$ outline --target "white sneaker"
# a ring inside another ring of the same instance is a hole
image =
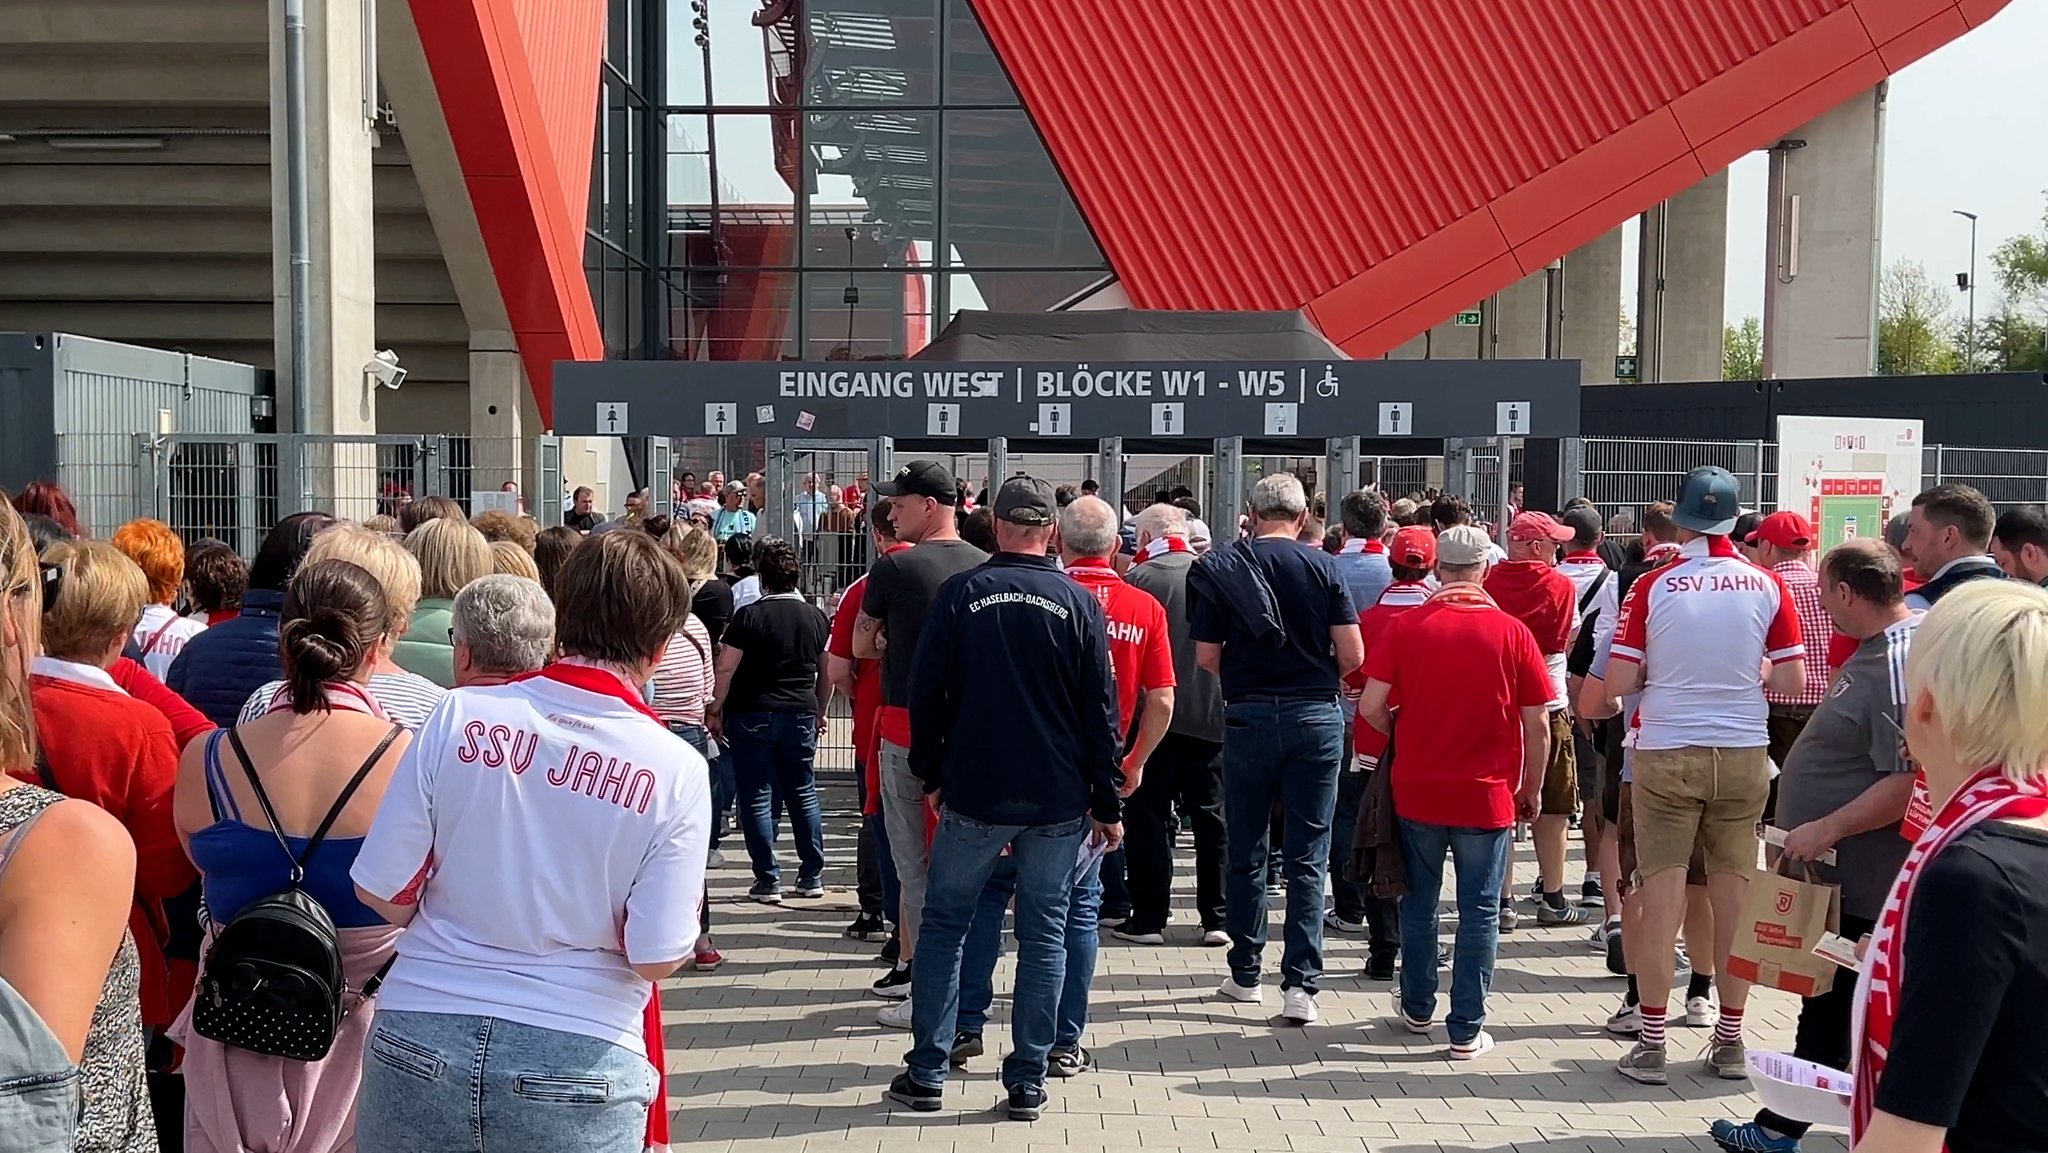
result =
[[[912,1029],[912,1004],[909,999],[893,1002],[881,1008],[876,1015],[877,1022],[884,1027],[896,1029],[908,1030]]]
[[[1714,1026],[1718,1018],[1718,1006],[1715,998],[1711,995],[1698,997],[1688,998],[1685,1005],[1685,1024],[1690,1027],[1705,1028]]]
[[[1397,988],[1392,995],[1393,1006],[1396,1018],[1409,1032],[1420,1035],[1429,1033],[1434,1023],[1426,1019],[1416,1019],[1409,1016],[1405,1011],[1399,990]]]
[[[1468,1042],[1462,1043],[1453,1043],[1450,1047],[1449,1054],[1452,1059],[1461,1060],[1471,1060],[1490,1052],[1495,1046],[1495,1042],[1488,1033],[1483,1030]]]
[[[1298,987],[1284,990],[1281,1018],[1290,1023],[1303,1026],[1315,1023],[1319,1018],[1319,1012],[1313,995]]]
[[[1625,1004],[1610,1016],[1605,1025],[1606,1031],[1619,1036],[1640,1036],[1642,1027],[1639,1005]]]
[[[1365,928],[1363,921],[1350,921],[1343,918],[1333,909],[1325,913],[1323,920],[1325,927],[1342,933],[1355,934],[1363,932]]]
[[[1263,987],[1257,984],[1246,986],[1239,984],[1234,977],[1227,977],[1218,990],[1219,995],[1225,998],[1243,1003],[1257,1004],[1263,1001]]]
[[[1211,929],[1205,931],[1202,938],[1202,944],[1207,947],[1222,947],[1230,945],[1231,941],[1229,934],[1225,931],[1220,929]]]

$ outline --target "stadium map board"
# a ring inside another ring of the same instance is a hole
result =
[[[1925,431],[1921,420],[1826,417],[1780,416],[1777,421],[1779,451],[1777,508],[1800,512],[1813,523],[1819,536],[1818,547],[1824,551],[1854,536],[1882,536],[1887,520],[1906,509],[1921,485]]]
[[[1031,363],[879,361],[845,362],[713,362],[645,361],[559,362],[555,374],[555,430],[560,435],[733,436],[837,439],[877,437],[1042,438],[1408,437],[1570,437],[1579,431],[1579,365],[1567,360],[1443,361],[1341,360],[1249,363]]]

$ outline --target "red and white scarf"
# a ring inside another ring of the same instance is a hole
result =
[[[363,684],[351,681],[327,683],[324,687],[329,709],[357,712],[388,720],[382,706]],[[292,711],[290,685],[282,683],[273,695],[263,715]]]
[[[1166,553],[1183,553],[1192,551],[1185,537],[1171,536],[1161,536],[1148,541],[1146,545],[1139,549],[1133,564],[1141,564],[1147,560]]]
[[[1852,1144],[1861,1142],[1873,1115],[1875,1094],[1892,1042],[1903,978],[1907,916],[1920,872],[1957,837],[1986,820],[2026,820],[2048,815],[2048,788],[2038,781],[2014,782],[1994,768],[1978,774],[1951,796],[1912,847],[1894,882],[1868,946],[1858,981],[1854,1011],[1855,1068],[1851,1116]]]
[[[1675,543],[1658,543],[1645,551],[1644,559],[1646,563],[1653,565],[1661,565],[1679,557],[1682,547]]]
[[[1448,603],[1472,606],[1481,605],[1498,609],[1497,603],[1480,585],[1463,581],[1444,585],[1435,591],[1429,598],[1430,602],[1442,601]]]
[[[1383,554],[1387,551],[1385,544],[1377,538],[1351,537],[1343,541],[1337,555],[1360,555]]]

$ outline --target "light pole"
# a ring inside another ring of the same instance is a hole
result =
[[[1966,370],[1974,373],[1976,366],[1975,356],[1976,334],[1974,324],[1975,279],[1978,214],[1962,210],[1952,210],[1953,214],[1968,219],[1970,230],[1970,249],[1968,271],[1960,276],[1958,287],[1967,293],[1967,314],[1965,340],[1966,348]]]

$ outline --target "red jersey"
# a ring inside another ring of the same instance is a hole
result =
[[[1477,587],[1454,584],[1384,629],[1370,649],[1365,667],[1369,678],[1389,685],[1403,703],[1399,719],[1400,751],[1390,767],[1395,808],[1399,817],[1426,824],[1487,829],[1512,825],[1523,760],[1522,708],[1549,705],[1553,689],[1544,658],[1529,627],[1498,608]]]
[[[829,654],[853,662],[854,688],[850,703],[853,727],[853,744],[855,755],[867,778],[867,815],[879,812],[878,713],[882,706],[881,668],[878,661],[857,659],[853,654],[852,642],[867,578],[864,573],[844,591],[834,616],[827,650]],[[883,551],[885,555],[911,546],[898,543]]]
[[[1375,642],[1399,616],[1426,603],[1431,595],[1426,584],[1419,582],[1394,582],[1384,590],[1374,605],[1360,613],[1358,622],[1364,647],[1366,663],[1370,662]],[[1354,750],[1365,770],[1376,769],[1387,744],[1387,735],[1372,726],[1361,715],[1354,718]],[[1345,678],[1352,687],[1362,690],[1366,679],[1364,663]],[[1397,704],[1390,696],[1389,706]]]
[[[1066,568],[1067,574],[1094,594],[1106,614],[1112,669],[1117,689],[1120,730],[1128,744],[1140,692],[1176,686],[1165,608],[1151,593],[1127,583],[1104,558],[1083,558]]]

